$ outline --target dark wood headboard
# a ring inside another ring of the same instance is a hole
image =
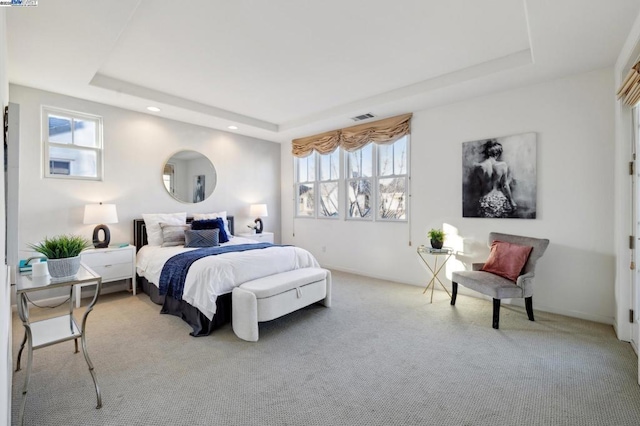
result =
[[[146,227],[145,223],[143,219],[133,219],[134,235],[134,244],[136,247],[136,253],[143,246],[148,244],[147,236]],[[227,216],[227,220],[229,225],[229,229],[232,235],[235,234],[234,225],[234,216]],[[191,223],[194,219],[190,217],[187,219],[187,223]]]

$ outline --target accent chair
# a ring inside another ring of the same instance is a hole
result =
[[[493,328],[498,330],[501,299],[524,298],[527,314],[530,321],[534,321],[534,317],[532,304],[534,273],[537,261],[544,253],[549,244],[549,240],[500,233],[490,232],[488,241],[492,249],[488,262],[494,262],[497,258],[499,262],[504,262],[513,269],[513,263],[517,255],[512,256],[508,251],[503,251],[501,256],[495,256],[494,242],[510,243],[505,246],[528,251],[528,247],[532,247],[527,257],[521,257],[525,265],[517,267],[516,273],[511,276],[512,280],[492,272],[486,272],[492,268],[487,268],[485,263],[474,263],[471,271],[460,271],[452,273],[452,292],[451,305],[455,305],[458,287],[459,284],[493,298]]]

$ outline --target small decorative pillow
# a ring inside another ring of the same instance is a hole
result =
[[[159,224],[161,228],[162,232],[162,239],[163,237],[162,247],[176,246],[185,244],[185,231],[190,229],[189,225],[179,225],[169,224],[161,222]]]
[[[176,225],[182,225],[186,224],[186,212],[180,213],[154,214],[142,214],[146,227],[148,243],[150,245],[157,246],[161,246],[163,242],[162,230],[159,224],[161,222]]]
[[[186,230],[184,234],[186,243],[185,244],[185,248],[198,248],[219,246],[219,229],[207,229],[205,230]]]
[[[197,220],[196,221],[209,219],[222,218],[224,222],[224,229],[228,237],[231,238],[233,234],[231,234],[227,217],[227,211],[220,211],[222,212],[206,213],[193,213],[193,220]]]
[[[529,246],[525,246],[499,241],[493,241],[489,258],[482,268],[482,271],[489,272],[501,276],[514,282],[516,281],[526,263],[533,247]]]
[[[224,228],[224,222],[222,218],[215,218],[217,219],[197,220],[192,221],[191,226],[191,230],[215,229],[219,229],[219,243],[225,243],[229,241],[229,239]]]

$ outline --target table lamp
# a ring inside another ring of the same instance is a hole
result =
[[[94,228],[93,237],[93,243],[95,248],[107,248],[110,241],[110,232],[106,224],[118,223],[117,213],[115,204],[89,204],[85,205],[84,217],[83,224],[99,224]],[[104,239],[100,241],[99,234],[100,229],[104,234]]]
[[[267,204],[254,204],[250,206],[250,215],[258,217],[254,221],[256,224],[256,233],[259,234],[263,232],[263,223],[261,217],[268,217]]]

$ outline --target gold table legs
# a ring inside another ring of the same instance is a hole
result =
[[[423,294],[431,287],[431,291],[430,304],[433,300],[433,294],[436,280],[446,292],[451,299],[451,294],[438,277],[438,275],[449,259],[454,253],[447,253],[446,257],[442,263],[438,266],[438,255],[433,254],[435,258],[433,268],[429,263],[423,256],[419,253],[422,260],[432,274],[432,277],[428,284],[424,289]]]

